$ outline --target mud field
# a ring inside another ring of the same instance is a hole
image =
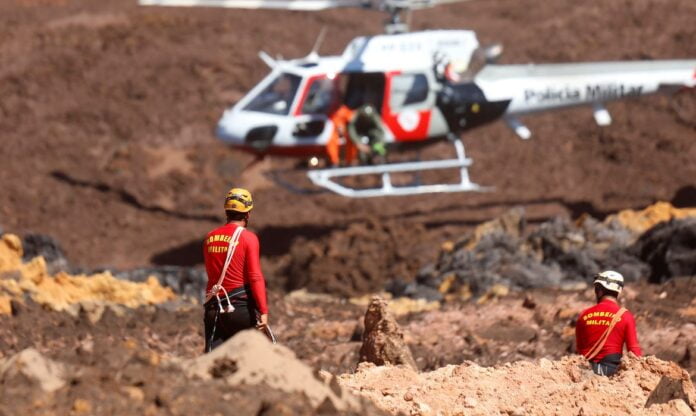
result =
[[[27,414],[319,414],[351,413],[460,414],[694,414],[696,398],[691,380],[696,378],[696,225],[671,211],[643,228],[618,227],[610,216],[623,209],[641,209],[661,200],[680,208],[696,206],[696,92],[610,103],[613,125],[596,127],[589,108],[526,117],[533,139],[521,142],[502,122],[471,131],[464,138],[474,182],[496,188],[490,193],[351,200],[324,192],[293,193],[273,182],[270,171],[293,169],[297,161],[269,158],[246,170],[252,158],[224,147],[212,133],[223,110],[243,96],[267,71],[257,51],[292,58],[307,55],[322,27],[328,28],[321,54],[339,53],[354,36],[380,33],[383,15],[353,9],[312,13],[202,9],[142,8],[127,0],[9,0],[0,2],[0,232],[17,234],[24,244],[24,260],[13,238],[11,260],[0,260],[0,415]],[[412,29],[467,28],[475,30],[482,44],[503,42],[502,64],[637,59],[693,59],[696,55],[696,3],[690,0],[575,1],[489,0],[454,4],[413,13]],[[288,364],[256,369],[253,357],[223,355],[212,363],[199,360],[202,344],[200,307],[194,302],[201,278],[201,237],[222,221],[222,196],[233,185],[251,189],[255,202],[250,228],[258,234],[270,293],[271,319],[282,347],[270,347],[251,336],[235,341]],[[637,318],[641,346],[652,359],[628,360],[623,377],[606,383],[589,375],[573,353],[574,318],[593,301],[586,279],[597,267],[620,267],[631,280],[624,299]],[[386,291],[401,296],[390,303],[419,371],[357,367],[369,295]],[[103,288],[114,284],[110,273],[119,278],[145,282],[152,296],[134,299],[143,286],[127,286],[120,294]],[[657,401],[662,377],[683,381],[684,394]],[[516,400],[493,400],[496,389],[507,395],[528,372],[531,380]],[[544,384],[556,384],[560,390],[538,390],[557,398],[542,406],[527,395]],[[425,150],[424,157],[441,158],[452,150],[441,143]],[[299,187],[310,187],[301,172],[289,172],[283,179]],[[625,407],[617,407],[600,392],[607,390],[626,396]],[[478,391],[460,384],[481,379]],[[306,372],[309,382],[285,377]],[[200,390],[225,402],[191,393]],[[69,286],[79,292],[56,291]]]

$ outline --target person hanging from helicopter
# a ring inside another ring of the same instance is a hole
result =
[[[385,137],[384,128],[381,117],[372,104],[368,103],[361,106],[355,113],[348,124],[348,135],[353,148],[357,150],[360,164],[374,164],[379,159],[384,159],[386,155]],[[346,161],[350,164],[348,153],[347,149]]]
[[[326,148],[330,164],[335,167],[340,164],[340,143],[342,138],[346,144],[351,141],[347,136],[347,126],[353,116],[354,111],[345,104],[342,104],[328,116],[333,125],[333,130],[327,143]],[[346,147],[346,153],[350,151]]]

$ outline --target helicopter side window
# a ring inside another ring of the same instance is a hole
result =
[[[302,77],[292,74],[286,73],[282,73],[246,105],[245,110],[280,115],[288,115],[290,110],[291,105],[298,89]]]
[[[302,106],[302,114],[308,114],[315,115],[328,113],[333,102],[335,93],[334,82],[327,78],[321,78],[313,81],[308,91],[307,96]]]
[[[391,86],[390,107],[393,109],[399,109],[409,105],[416,104],[423,102],[427,99],[429,90],[427,77],[423,74],[403,74],[394,76],[391,81]]]
[[[366,104],[369,104],[378,109],[382,108],[384,95],[385,77],[383,73],[355,73],[349,75],[346,82],[344,101],[347,106],[352,109],[356,109]]]

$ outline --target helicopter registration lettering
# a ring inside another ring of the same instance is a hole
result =
[[[381,45],[382,52],[397,52],[404,53],[420,51],[422,48],[420,43],[416,42],[406,42],[402,43],[389,43]]]

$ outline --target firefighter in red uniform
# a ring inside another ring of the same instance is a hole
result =
[[[260,266],[259,255],[259,242],[257,236],[246,228],[253,205],[251,195],[246,189],[234,188],[227,193],[224,206],[227,218],[226,224],[213,230],[207,234],[203,247],[204,260],[208,278],[206,290],[206,301],[204,305],[205,351],[210,351],[240,331],[254,327],[268,333],[268,312],[265,282]]]
[[[576,327],[576,351],[588,359],[594,372],[600,375],[610,376],[616,373],[621,360],[624,343],[627,349],[637,356],[642,356],[641,348],[638,342],[634,317],[630,312],[618,304],[618,297],[624,285],[624,279],[620,273],[613,271],[604,271],[595,276],[594,289],[598,304],[583,311],[579,316]]]

